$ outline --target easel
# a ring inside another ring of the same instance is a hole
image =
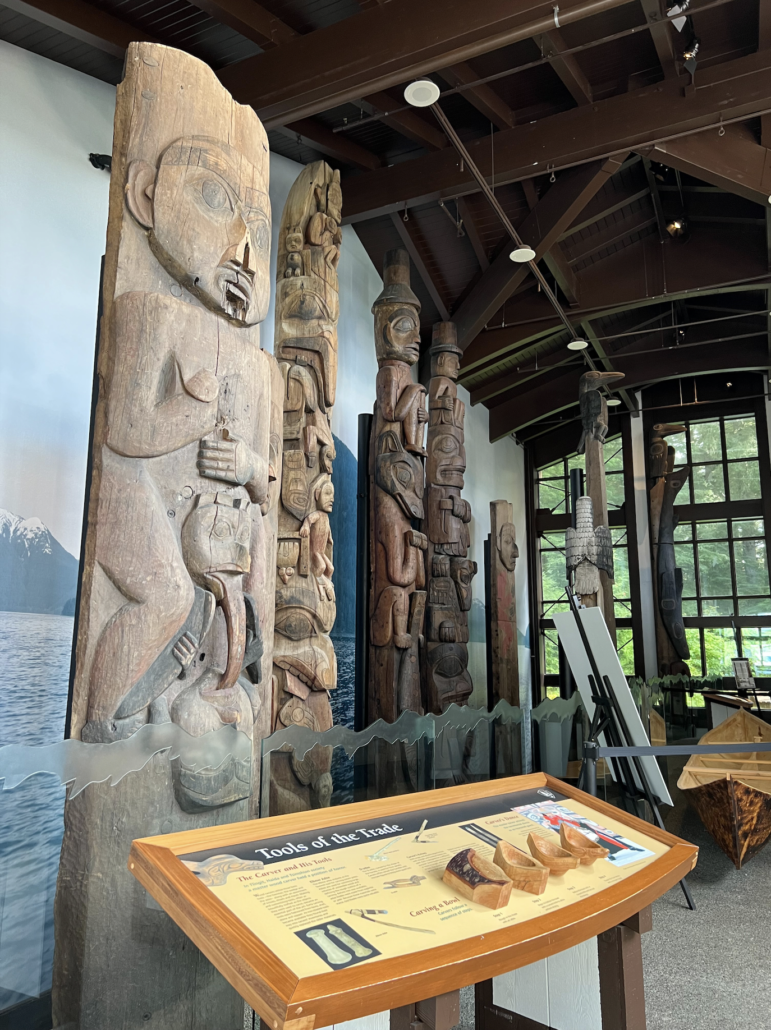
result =
[[[601,675],[579,614],[579,610],[569,585],[567,591],[571,610],[592,671],[589,681],[595,708],[590,727],[588,739],[584,742],[582,764],[577,786],[597,797],[596,762],[600,734],[605,733],[611,747],[632,748],[633,744],[626,721],[616,702],[608,676]],[[630,759],[634,767],[633,771],[629,756],[610,757],[615,778],[626,798],[634,804],[644,799],[650,807],[654,820],[661,829],[665,829],[658,805],[651,789],[641,758],[633,754]],[[695,907],[689,888],[683,878],[680,885],[689,908],[693,911]],[[635,771],[642,790],[636,786]]]

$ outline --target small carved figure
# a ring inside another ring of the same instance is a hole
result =
[[[422,637],[426,579],[424,557],[428,539],[412,525],[424,517],[423,431],[428,414],[425,408],[425,389],[412,381],[410,369],[419,357],[419,302],[409,286],[409,256],[402,249],[387,253],[384,260],[384,288],[373,305],[378,373],[369,465],[371,484],[370,548],[372,568],[370,603],[370,671],[367,722],[382,718],[393,722],[405,708],[422,712],[419,650]]]
[[[601,387],[606,383],[623,378],[623,373],[590,370],[582,375],[579,386],[579,403],[582,426],[582,433],[577,448],[577,453],[582,454],[585,450],[585,441],[590,438],[604,444],[608,431],[608,418],[607,403],[601,391]]]
[[[578,594],[585,605],[596,606],[596,595],[600,588],[600,570],[605,571],[612,582],[614,577],[611,531],[605,526],[594,527],[594,517],[592,499],[584,495],[576,500],[576,528],[569,527],[566,532],[566,562],[568,579],[572,580],[574,593]]]
[[[488,660],[490,672],[490,680],[488,684],[488,702],[491,708],[501,699],[516,707],[519,702],[518,648],[515,584],[515,571],[519,550],[517,546],[512,504],[504,500],[490,501],[491,534],[487,545],[490,569],[489,598]]]

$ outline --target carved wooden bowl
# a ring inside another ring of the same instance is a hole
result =
[[[581,865],[591,865],[598,859],[608,858],[609,850],[603,847],[583,834],[574,827],[562,822],[560,826],[560,842],[564,850],[578,858]]]
[[[579,864],[579,859],[569,852],[537,835],[530,833],[527,839],[528,846],[533,857],[547,867],[552,875],[562,875],[571,869],[577,868]]]
[[[513,889],[525,891],[532,894],[539,895],[543,893],[547,885],[549,874],[549,869],[537,861],[507,842],[499,841],[497,845],[493,861],[495,865],[501,868],[508,876],[512,882]]]

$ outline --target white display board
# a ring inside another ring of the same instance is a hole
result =
[[[608,677],[616,704],[624,719],[631,738],[629,744],[636,746],[650,746],[650,741],[647,735],[600,608],[579,609],[579,616],[600,674]],[[554,623],[586,711],[591,721],[595,710],[589,678],[593,673],[573,612],[554,613]],[[658,800],[669,805],[673,803],[657,761],[655,757],[642,757],[642,762],[651,790]],[[600,744],[607,747],[605,737],[601,735]],[[641,786],[635,772],[637,787]]]

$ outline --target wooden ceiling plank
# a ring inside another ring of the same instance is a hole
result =
[[[565,168],[630,149],[643,150],[660,141],[705,130],[718,125],[721,119],[749,118],[771,107],[771,50],[765,50],[700,70],[699,89],[684,98],[680,81],[669,80],[497,133],[495,152],[495,185],[524,180],[545,171],[547,167]],[[448,149],[350,179],[346,186],[346,222],[351,222],[399,209],[407,201],[418,203],[477,192],[478,187],[458,161],[454,150]],[[485,176],[491,175],[489,138],[468,143],[469,152]]]
[[[679,63],[674,42],[676,31],[667,18],[662,15],[660,4],[660,0],[640,0],[650,32],[665,78],[677,78],[680,73]]]
[[[382,163],[379,157],[372,152],[362,147],[340,134],[336,134],[317,119],[300,119],[286,126],[280,126],[275,130],[291,138],[299,137],[310,146],[324,154],[346,164],[351,164],[366,170],[370,170],[380,167]]]
[[[578,105],[590,104],[593,98],[591,85],[581,69],[574,55],[563,53],[569,48],[558,29],[554,29],[536,38],[536,42],[540,47],[544,56],[548,58],[553,69],[573,97]]]
[[[269,51],[241,61],[219,71],[221,81],[239,102],[254,104],[268,127],[315,114],[337,105],[447,67],[532,36],[553,26],[553,11],[540,0],[487,0],[479,4],[449,3],[445,0],[392,0],[290,41],[291,55]],[[562,0],[559,17],[563,25],[624,5],[630,0]]]
[[[463,226],[469,239],[482,271],[486,271],[490,264],[487,254],[481,239],[475,217],[471,209],[469,204],[465,198],[458,198],[457,203],[460,216],[463,222]]]
[[[636,232],[644,231],[656,222],[655,215],[649,215],[644,212],[634,212],[621,221],[611,223],[604,229],[597,233],[577,242],[575,246],[568,251],[568,261],[571,266],[578,263],[595,254],[626,239]]]
[[[704,343],[694,348],[671,348],[666,351],[666,362],[653,362],[650,354],[637,353],[626,356],[620,351],[614,354],[615,369],[625,373],[625,389],[634,390],[650,382],[715,371],[764,370],[767,366],[767,352],[765,335],[761,333],[757,338],[733,342],[729,348],[722,343]],[[489,426],[490,441],[493,442],[515,431],[576,404],[579,377],[576,371],[570,371],[548,381],[505,403],[490,409]],[[625,349],[639,351],[639,346],[631,344]]]
[[[448,141],[443,132],[416,112],[411,110],[385,114],[403,106],[403,101],[399,101],[384,91],[380,91],[366,96],[363,101],[373,114],[382,115],[381,120],[410,139],[431,150],[441,149],[448,146]]]
[[[546,192],[518,229],[519,236],[535,250],[536,260],[540,260],[551,248],[565,229],[620,166],[623,160],[624,155],[603,161],[588,164],[560,176],[556,183]],[[476,337],[490,317],[497,311],[529,273],[529,265],[516,265],[509,259],[509,247],[506,245],[453,316],[457,328],[459,345],[464,348]]]
[[[405,248],[408,252],[413,263],[443,321],[448,321],[450,317],[448,308],[432,276],[408,226],[401,215],[391,214],[391,220],[400,237]]]
[[[188,0],[192,5],[206,13],[215,20],[228,26],[259,45],[265,50],[285,44],[301,35],[291,27],[253,0]]]
[[[771,150],[756,143],[742,125],[731,125],[724,128],[722,137],[719,129],[712,129],[695,135],[656,144],[646,149],[645,156],[725,190],[767,207],[771,189]]]
[[[481,113],[499,129],[507,129],[515,126],[515,117],[514,113],[507,103],[487,83],[462,90],[461,94]],[[466,62],[461,62],[441,70],[439,74],[450,86],[454,87],[477,81],[481,76]]]
[[[558,240],[544,257],[544,261],[570,306],[575,308],[579,304],[577,280],[575,274],[568,264]],[[538,202],[538,196],[533,179],[522,182],[523,190],[528,206],[531,211],[535,208]]]
[[[645,197],[649,194],[650,190],[647,188],[623,195],[619,200],[595,213],[570,227],[560,238],[561,242],[578,232],[615,213]]]
[[[110,55],[122,58],[129,43],[133,41],[159,42],[156,38],[90,4],[74,0],[2,0],[4,6],[33,20],[84,42]]]

